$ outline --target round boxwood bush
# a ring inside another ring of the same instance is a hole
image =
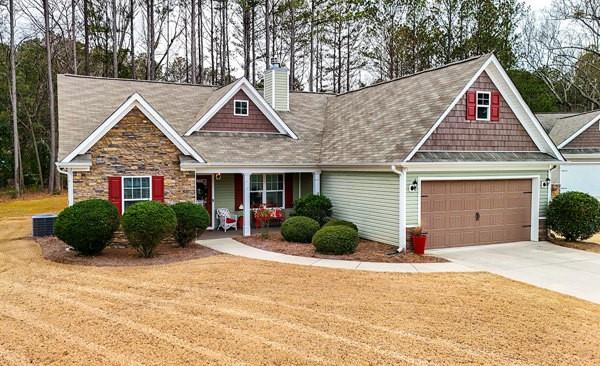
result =
[[[548,228],[558,234],[564,237],[567,241],[583,240],[587,239],[600,231],[600,202],[595,198],[585,193],[579,192],[566,192],[558,195],[549,204],[546,214]]]
[[[335,225],[321,228],[312,238],[312,242],[315,247],[317,252],[325,254],[347,254],[352,253],[356,250],[359,241],[358,232],[352,228],[341,225]]]
[[[149,257],[153,256],[155,248],[164,238],[173,233],[176,227],[177,223],[175,212],[169,206],[157,201],[140,202],[128,207],[121,220],[123,229],[130,245],[136,248],[139,253],[144,257]]]
[[[314,219],[322,226],[331,215],[332,211],[332,203],[328,197],[321,195],[312,195],[312,194],[300,198],[294,202],[294,214],[298,216],[305,216]]]
[[[84,255],[94,255],[99,253],[108,245],[119,226],[119,217],[117,208],[107,200],[97,199],[91,199],[76,203],[73,205],[64,209],[58,216],[55,222],[54,231],[56,236],[78,252]]]
[[[294,216],[285,220],[281,227],[281,234],[286,241],[304,243],[310,243],[314,235],[320,228],[319,223],[313,219],[303,216]]]
[[[210,221],[210,217],[207,211],[203,206],[191,203],[192,202],[183,202],[170,206],[175,213],[177,221],[175,232],[175,238],[177,242],[181,247],[185,247],[192,241],[204,232],[209,225]]]
[[[336,219],[332,219],[326,222],[324,226],[322,227],[337,226],[344,226],[352,228],[357,231],[358,231],[358,227],[353,223],[349,221]]]

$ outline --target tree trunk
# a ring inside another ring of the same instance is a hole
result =
[[[71,3],[71,8],[72,42],[72,57],[73,65],[72,70],[74,74],[77,74],[77,48],[76,25],[76,0],[72,0]]]
[[[314,91],[313,83],[314,85],[314,24],[315,2],[317,0],[311,0],[310,26],[309,34],[310,42],[310,49],[309,72],[308,81],[309,87],[309,91],[312,92]]]
[[[250,79],[250,21],[251,17],[250,13],[249,4],[246,2],[242,2],[242,17],[243,39],[243,45],[244,67],[244,76],[247,80]]]
[[[90,75],[89,64],[89,23],[88,15],[89,11],[88,4],[88,0],[83,0],[83,5],[84,9],[83,10],[84,32],[84,71],[85,75]]]
[[[265,67],[267,71],[270,67],[271,62],[270,57],[270,37],[269,12],[269,0],[265,0]]]
[[[131,54],[131,66],[132,78],[136,80],[136,70],[135,53],[134,30],[134,23],[135,5],[134,0],[130,0],[130,26],[131,36],[130,40]]]
[[[112,33],[113,53],[112,57],[113,61],[113,77],[118,79],[118,51],[117,28],[117,7],[116,0],[112,0]]]
[[[290,8],[290,62],[289,85],[289,89],[294,91],[295,77],[295,70],[296,36],[295,11],[295,6],[292,0],[290,0],[289,4]]]
[[[213,0],[210,0],[210,6],[211,12],[210,21],[211,19],[210,26],[211,56],[211,84],[214,85],[216,80],[215,65],[215,60],[214,49],[215,45],[214,38],[214,5]]]
[[[18,129],[17,102],[16,79],[16,63],[15,59],[16,55],[15,42],[14,36],[15,32],[15,17],[14,0],[9,0],[10,35],[10,62],[11,76],[10,91],[13,127],[13,142],[14,164],[14,181],[15,193],[17,197],[21,197],[22,193],[21,176],[21,170],[20,145]]]
[[[191,30],[190,38],[191,46],[191,79],[192,83],[197,83],[197,76],[196,71],[197,73],[196,49],[196,4],[195,0],[191,0],[191,22],[190,20]]]
[[[252,4],[251,27],[251,39],[252,57],[251,55],[252,63],[252,85],[256,87],[256,36],[255,32],[256,14],[256,4],[254,1]]]
[[[351,47],[350,49],[351,35],[350,22],[348,19],[347,24],[347,36],[346,53],[347,51],[346,58],[346,92],[350,91],[350,85],[351,67],[350,63],[351,59]]]
[[[50,35],[49,12],[48,0],[43,0],[44,14],[46,51],[47,65],[48,95],[50,126],[50,139],[51,143],[50,150],[49,181],[49,192],[54,194],[55,190],[60,190],[60,178],[57,173],[55,165],[57,152],[57,140],[55,112],[53,80],[52,67],[52,55]]]
[[[198,76],[198,81],[201,85],[203,82],[204,74],[203,59],[204,61],[203,38],[203,17],[202,0],[198,0],[198,51],[199,55],[198,62],[199,69]]]

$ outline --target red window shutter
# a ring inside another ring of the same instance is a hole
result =
[[[241,174],[235,174],[234,177],[234,201],[235,207],[233,209],[238,210],[241,204],[242,206],[243,202],[243,175]]]
[[[152,176],[152,199],[153,201],[157,201],[164,202],[164,177],[162,176]]]
[[[491,121],[499,121],[500,119],[500,95],[498,91],[493,91],[491,94]]]
[[[469,91],[467,92],[466,105],[466,119],[469,120],[475,120],[476,118],[476,92],[474,91]]]
[[[294,203],[293,192],[293,174],[289,173],[288,172],[285,176],[284,186],[285,192],[285,207],[288,208],[292,208]]]
[[[108,179],[108,197],[109,201],[115,205],[120,216],[122,213],[122,182],[121,177],[110,176]]]

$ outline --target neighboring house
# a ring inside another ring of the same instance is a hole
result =
[[[559,168],[552,170],[552,181],[560,191],[580,191],[588,193],[600,199],[600,110],[583,113],[541,113],[536,115],[568,163],[561,164]]]
[[[204,204],[214,219],[215,208],[228,208],[250,218],[250,210],[262,203],[289,210],[296,198],[309,193],[321,193],[332,199],[334,217],[356,222],[362,237],[405,248],[408,228],[420,225],[429,233],[429,248],[534,240],[545,237],[544,213],[549,199],[549,171],[563,158],[494,56],[486,55],[342,94],[288,92],[288,70],[276,65],[266,72],[264,93],[258,93],[245,78],[220,88],[205,86],[60,75],[58,81],[59,129],[59,167],[69,178],[69,203],[93,197],[108,198],[122,211],[139,200],[190,201]],[[243,235],[250,235],[250,220],[244,220]]]

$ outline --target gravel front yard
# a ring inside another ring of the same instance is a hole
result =
[[[13,218],[0,221],[0,365],[40,364],[81,365],[274,365],[430,365],[482,364],[491,365],[598,365],[600,361],[600,306],[483,273],[457,274],[390,274],[325,269],[256,261],[222,255],[164,265],[133,267],[97,267],[60,264],[44,260],[38,245],[29,238],[30,220]]]

